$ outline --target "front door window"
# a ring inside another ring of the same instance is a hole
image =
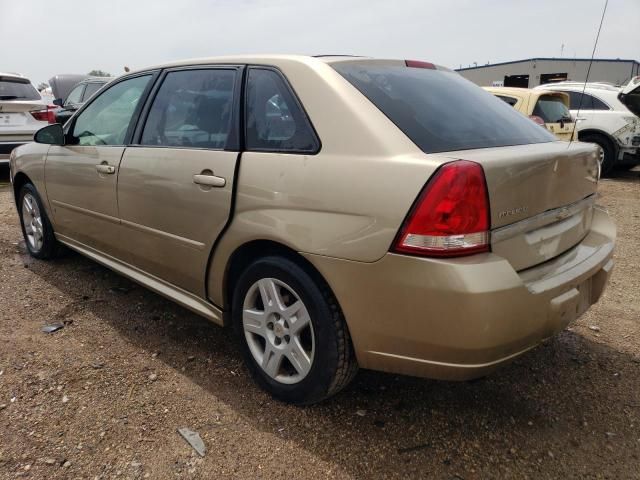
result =
[[[146,75],[125,80],[114,85],[102,93],[83,111],[79,114],[75,122],[69,143],[73,144],[94,146],[107,145],[123,145],[130,123],[139,101],[152,75]]]

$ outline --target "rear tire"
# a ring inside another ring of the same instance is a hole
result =
[[[246,365],[250,373],[259,386],[281,401],[301,405],[319,402],[337,393],[353,379],[358,368],[346,323],[336,300],[327,286],[290,259],[277,256],[269,256],[254,262],[242,273],[235,285],[232,306],[232,315],[235,332],[239,340]]]
[[[612,142],[605,136],[598,134],[587,134],[580,137],[580,141],[589,143],[593,143],[599,146],[602,151],[601,168],[601,177],[606,177],[612,172],[616,158],[616,150]]]
[[[26,246],[31,256],[44,260],[51,259],[57,256],[61,248],[55,237],[53,228],[49,220],[42,201],[34,185],[30,183],[26,183],[21,188],[19,193],[18,210],[22,231]]]

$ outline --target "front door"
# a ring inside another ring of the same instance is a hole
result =
[[[64,146],[50,146],[45,167],[46,191],[52,210],[58,234],[107,254],[117,254],[119,242],[119,223],[116,190],[119,164],[123,154],[126,137],[139,102],[152,76],[143,75],[118,82],[103,92],[72,120],[67,132]]]
[[[150,274],[197,295],[204,296],[204,282],[209,256],[215,242],[229,218],[236,161],[239,154],[233,145],[237,130],[236,88],[238,71],[232,67],[211,68],[200,67],[170,70],[164,74],[147,114],[145,123],[138,130],[135,144],[126,149],[121,163],[118,187],[118,201],[124,241],[127,247],[127,262]]]

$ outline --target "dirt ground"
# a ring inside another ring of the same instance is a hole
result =
[[[448,479],[525,478],[640,478],[640,265],[637,245],[640,240],[640,168],[601,182],[601,202],[617,220],[619,232],[615,271],[608,289],[599,303],[566,331],[487,378],[468,383],[447,383],[361,371],[353,384],[334,399],[313,407],[297,408],[278,403],[259,390],[248,377],[229,333],[83,257],[71,253],[53,262],[34,261],[25,252],[5,170],[0,175],[0,479],[23,477],[38,479],[185,478],[425,478]],[[208,450],[201,459],[176,431],[183,426],[199,432]],[[65,328],[51,335],[41,332],[42,325],[64,321]]]

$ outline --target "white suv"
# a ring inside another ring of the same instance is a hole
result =
[[[15,147],[32,141],[34,133],[42,127],[55,122],[54,110],[48,107],[42,99],[40,94],[27,78],[17,74],[0,73],[0,165],[8,165],[10,153]]]
[[[638,94],[633,91],[640,89],[640,77],[636,77],[624,88],[617,87],[606,83],[563,82],[542,85],[534,88],[567,92],[570,97],[570,112],[576,119],[576,125],[579,140],[596,144],[601,147],[602,170],[603,175],[609,173],[616,164],[634,165],[640,162],[640,118],[632,112],[633,108],[625,98],[631,98]]]

